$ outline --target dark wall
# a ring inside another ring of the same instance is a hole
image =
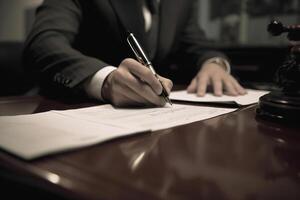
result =
[[[31,85],[31,81],[28,75],[24,71],[22,66],[22,62],[23,42],[0,42],[0,96],[24,94],[29,89]]]
[[[268,83],[271,87],[274,83],[275,73],[278,68],[283,62],[287,56],[289,52],[289,48],[285,46],[281,47],[237,47],[225,48],[221,49],[226,53],[231,60],[232,64],[232,70],[234,75],[239,78],[239,79],[245,86],[252,87],[266,85],[267,87]]]

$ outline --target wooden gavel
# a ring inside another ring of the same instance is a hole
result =
[[[287,38],[291,41],[299,41],[300,39],[300,25],[296,25],[284,26],[281,22],[277,20],[273,20],[268,26],[268,31],[271,35],[276,36],[280,35],[285,32],[288,33]]]

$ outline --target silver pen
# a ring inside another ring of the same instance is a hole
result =
[[[164,98],[165,102],[170,104],[171,106],[172,104],[172,103],[169,98],[166,90],[154,69],[152,64],[149,60],[139,43],[135,37],[133,33],[130,33],[127,38],[127,41],[129,45],[134,53],[138,61],[145,66],[148,67],[160,83],[162,87],[162,91],[161,96]]]

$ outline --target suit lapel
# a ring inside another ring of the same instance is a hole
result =
[[[165,56],[168,53],[175,38],[177,23],[177,19],[182,16],[182,12],[181,7],[186,5],[186,0],[160,0],[160,8],[161,10],[159,19],[160,21],[159,26],[158,43],[155,60],[159,60]],[[126,29],[134,33],[137,38],[142,46],[146,46],[146,36],[144,28],[145,27],[143,14],[139,4],[141,0],[109,0],[117,17]],[[121,33],[122,36],[125,33]]]
[[[164,57],[171,47],[172,44],[175,36],[177,23],[177,18],[180,17],[181,9],[185,0],[160,0],[161,5],[160,6],[161,11],[160,14],[160,22],[158,40],[158,50],[156,53],[158,61],[159,60],[163,57]]]
[[[110,0],[111,4],[112,5],[115,12],[116,16],[125,28],[129,31],[135,34],[135,35],[142,44],[145,44],[145,40],[144,35],[145,35],[144,26],[144,20],[141,7],[139,6],[140,0]],[[122,35],[125,33],[121,33]]]

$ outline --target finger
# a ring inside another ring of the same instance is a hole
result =
[[[151,103],[144,100],[144,99],[137,95],[133,93],[132,95],[130,90],[125,93],[119,93],[117,98],[114,99],[113,105],[117,107],[125,107],[138,106],[138,107],[142,106],[146,106]]]
[[[195,93],[197,88],[197,78],[193,78],[187,89],[187,92],[190,93]]]
[[[125,100],[123,104],[123,106],[162,106],[160,105],[155,104],[139,94],[132,90],[130,89],[132,88],[127,88],[126,92],[122,93],[122,97],[123,96]],[[123,91],[125,91],[124,89]]]
[[[148,105],[163,106],[164,106],[166,102],[165,101],[162,96],[155,94],[151,88],[150,89],[149,85],[142,82],[140,82],[139,86],[135,87],[134,88],[132,91],[143,98],[144,100],[148,102]]]
[[[162,87],[159,81],[151,71],[150,69],[141,64],[137,61],[133,59],[125,59],[122,63],[126,66],[130,73],[134,74],[136,76],[140,79],[146,82],[158,96],[159,95],[162,93]]]
[[[154,92],[148,84],[142,81],[128,72],[129,73],[125,75],[127,76],[123,76],[123,80],[122,81],[126,82],[126,84],[135,94],[140,96],[144,99],[151,103],[151,104],[159,106],[163,106],[164,105],[164,101],[163,98],[162,98],[155,93]],[[124,90],[126,94],[126,92],[128,90]]]
[[[128,85],[124,84],[118,84],[115,86],[115,90],[118,92],[114,94],[113,103],[116,106],[120,107],[137,106],[151,106],[155,105],[156,106],[160,106],[164,105],[164,103],[161,99],[161,102],[157,103],[156,104],[150,101],[135,91],[131,89]],[[149,87],[148,84],[147,87]],[[150,90],[153,92],[151,89]]]
[[[113,89],[114,93],[110,95],[112,96],[111,101],[115,104],[119,105],[123,105],[123,104],[118,97],[119,97],[120,93],[126,96],[130,97],[127,93],[131,90],[133,91],[141,97],[145,99],[153,104],[158,105],[163,105],[163,103],[160,97],[158,97],[150,87],[149,85],[142,81],[138,78],[134,76],[127,70],[123,68],[120,68],[114,71],[114,87]],[[137,97],[136,101],[143,102],[145,102],[144,101]]]
[[[126,96],[122,93],[118,93],[118,94],[113,97],[115,98],[113,98],[111,103],[115,106],[117,107],[121,107],[136,106],[140,106],[137,104],[139,104],[135,99],[131,99],[131,98]]]
[[[237,96],[238,94],[238,92],[235,87],[232,81],[233,80],[229,78],[225,78],[227,79],[223,79],[225,80],[223,81],[225,86],[226,91],[226,95],[227,94],[231,96]]]
[[[207,86],[209,81],[209,77],[205,74],[200,74],[198,79],[197,88],[197,96],[204,96],[207,90]]]
[[[233,80],[232,81],[233,84],[236,89],[236,91],[239,93],[237,94],[243,95],[247,94],[247,91],[239,84],[237,80],[232,77]]]
[[[212,79],[212,83],[215,96],[222,96],[222,92],[223,88],[221,78],[218,76],[214,76]]]
[[[117,83],[115,84],[114,85],[114,90],[115,91],[111,92],[109,101],[111,101],[109,102],[115,106],[119,107],[126,106],[130,104],[134,104],[133,103],[130,99],[123,95],[124,87],[123,85]]]
[[[168,94],[169,95],[171,91],[173,86],[173,82],[171,80],[158,75],[158,76],[162,83],[164,88],[165,88]]]

